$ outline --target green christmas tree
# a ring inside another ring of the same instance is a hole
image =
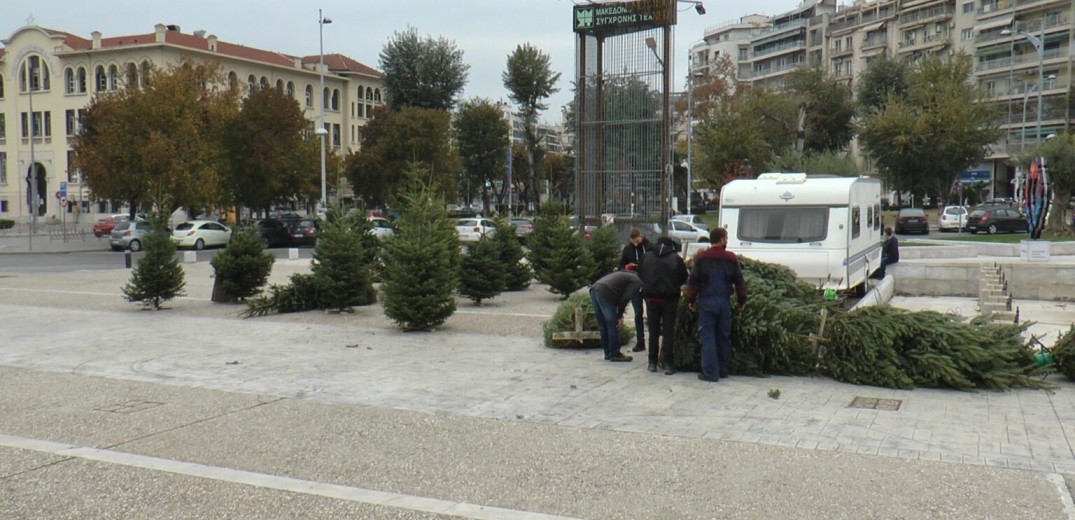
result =
[[[348,215],[342,207],[332,205],[319,232],[317,244],[314,249],[311,270],[315,285],[319,288],[321,308],[343,311],[353,306],[369,305],[376,300],[376,292],[372,285],[370,267],[371,261],[363,249],[362,237],[356,229],[362,229],[356,220],[366,220],[354,214]]]
[[[590,252],[577,232],[569,226],[565,217],[556,221],[547,231],[549,242],[543,275],[538,276],[539,281],[549,285],[549,291],[561,295],[565,299],[577,290],[589,284],[595,268]]]
[[[121,290],[128,301],[141,303],[147,307],[151,306],[155,309],[160,309],[162,302],[185,295],[183,290],[185,286],[184,272],[175,255],[176,247],[171,239],[166,219],[158,217],[154,219],[151,230],[144,239],[143,246],[145,254],[134,270],[130,282]]]
[[[594,231],[587,245],[594,262],[594,271],[590,278],[591,282],[595,281],[617,269],[623,246],[617,234],[616,228],[612,226],[603,226]]]
[[[528,263],[522,262],[525,254],[522,246],[516,238],[515,233],[515,228],[505,217],[501,217],[496,220],[497,232],[491,238],[492,242],[497,246],[500,262],[506,268],[505,291],[518,291],[526,289],[530,284],[534,276],[533,271]]]
[[[484,237],[476,243],[468,247],[466,254],[461,258],[459,274],[459,293],[479,306],[483,300],[490,299],[500,294],[504,289],[507,271],[507,267],[501,262],[499,246],[489,237]],[[507,234],[505,230],[498,227],[497,234],[503,233]]]
[[[402,204],[395,236],[386,241],[384,281],[382,285],[385,314],[404,330],[430,330],[444,323],[457,310],[454,293],[457,286],[460,257],[458,235],[446,211],[444,203],[434,182],[426,179],[427,173],[412,165],[409,169],[407,186],[399,196]]]
[[[553,234],[555,230],[568,226],[564,205],[556,200],[544,203],[534,221],[532,233],[526,238],[529,251],[526,256],[537,279],[544,282],[547,277],[546,272],[550,265],[550,253],[555,244]]]
[[[261,288],[267,283],[275,258],[264,250],[264,246],[253,228],[244,228],[234,233],[227,247],[213,258],[210,263],[214,271],[214,282],[212,301],[219,302],[232,303],[255,296],[261,292]]]

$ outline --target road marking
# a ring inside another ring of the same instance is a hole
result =
[[[0,446],[34,451],[69,457],[170,473],[302,494],[311,495],[394,508],[483,520],[580,520],[575,518],[436,499],[312,481],[200,464],[183,462],[160,458],[9,435],[0,433]]]

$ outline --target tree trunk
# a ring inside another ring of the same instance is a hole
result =
[[[1071,190],[1064,190],[1056,189],[1053,194],[1053,203],[1048,214],[1045,229],[1051,234],[1071,235],[1074,231],[1070,218],[1070,212],[1068,209],[1068,203],[1072,195]]]

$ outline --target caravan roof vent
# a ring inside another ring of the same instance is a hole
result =
[[[776,184],[803,184],[806,180],[808,176],[804,173],[789,173],[785,174],[780,174],[776,180]]]

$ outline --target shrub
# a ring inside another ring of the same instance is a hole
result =
[[[314,249],[311,270],[320,294],[319,307],[343,311],[353,306],[369,305],[376,300],[376,294],[372,286],[370,254],[363,251],[363,241],[357,229],[362,229],[356,220],[366,220],[354,214],[346,215],[341,207],[334,205],[329,209],[326,219],[319,231],[317,244]]]
[[[590,253],[593,259],[594,271],[590,278],[591,283],[610,273],[617,270],[623,246],[618,237],[616,228],[612,226],[604,226],[595,230],[587,244]]]
[[[15,222],[14,220],[6,219],[0,219],[0,229],[9,229],[13,227],[14,227]]]
[[[155,309],[160,309],[163,302],[185,294],[183,290],[185,286],[184,272],[175,255],[176,247],[167,228],[167,220],[158,217],[143,241],[144,255],[132,273],[131,281],[121,290],[128,301],[141,303],[146,306],[151,306]]]
[[[552,332],[567,332],[574,331],[574,319],[575,309],[580,307],[585,311],[583,329],[587,331],[598,331],[598,325],[592,308],[592,304],[589,294],[583,293],[575,293],[570,296],[562,303],[558,307],[549,321],[543,325],[544,341],[546,346],[553,347],[571,346],[600,348],[600,340],[566,341],[553,341]],[[632,326],[623,322],[619,329],[621,344],[626,344],[630,339],[634,338],[635,332]]]
[[[212,301],[231,303],[258,295],[267,281],[275,259],[271,254],[265,252],[264,247],[256,232],[251,228],[243,228],[234,233],[228,246],[213,258],[210,263],[214,271],[214,284]]]

